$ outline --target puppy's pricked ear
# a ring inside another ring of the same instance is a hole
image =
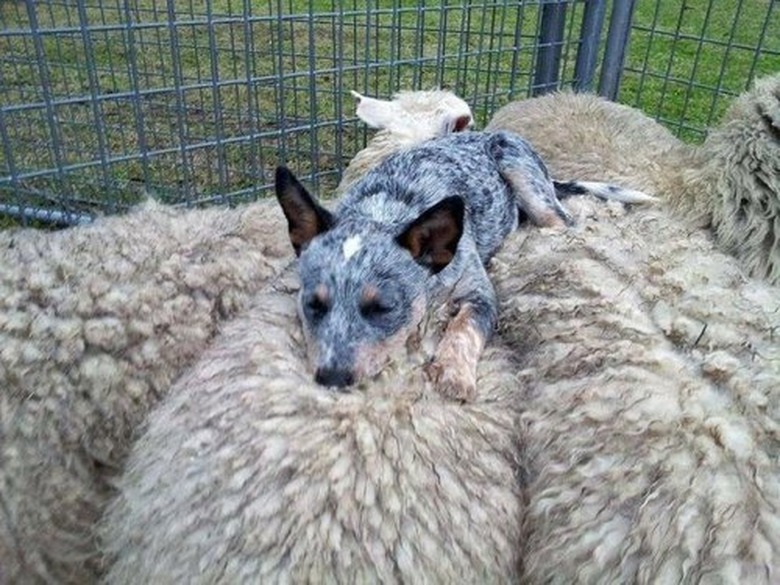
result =
[[[314,237],[328,230],[334,224],[334,218],[330,212],[318,204],[290,171],[284,165],[276,168],[275,179],[275,188],[277,197],[288,223],[288,230],[291,242],[297,256]]]
[[[378,129],[386,129],[393,130],[397,129],[399,123],[399,119],[403,117],[404,113],[395,102],[376,99],[362,95],[355,91],[350,92],[358,101],[356,112],[357,116],[370,127]]]
[[[401,235],[396,238],[396,242],[401,246],[407,249],[418,263],[426,267],[434,274],[438,273],[450,263],[454,256],[463,231],[465,207],[463,198],[456,196],[445,199],[429,209],[407,227]]]

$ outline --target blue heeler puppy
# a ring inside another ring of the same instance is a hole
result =
[[[454,316],[445,330],[429,370],[437,389],[447,396],[468,401],[475,395],[477,361],[497,322],[497,298],[484,266],[523,217],[540,226],[571,225],[571,219],[555,195],[588,194],[630,202],[645,202],[653,199],[643,194],[600,183],[552,181],[543,162],[528,143],[512,133],[472,133],[454,134],[393,154],[349,189],[334,214],[318,204],[285,166],[276,171],[276,194],[288,222],[290,238],[298,258],[301,283],[299,310],[317,383],[342,388],[379,372],[390,356],[405,344],[422,320],[430,305],[447,299],[455,304]]]

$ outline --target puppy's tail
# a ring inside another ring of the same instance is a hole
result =
[[[553,183],[559,199],[564,199],[571,196],[580,195],[591,195],[604,200],[612,200],[627,203],[634,203],[641,204],[657,202],[657,198],[646,194],[640,191],[625,188],[607,183],[583,181],[571,181],[563,182],[554,180]]]

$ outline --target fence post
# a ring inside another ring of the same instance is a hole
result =
[[[580,44],[577,54],[574,76],[575,80],[574,87],[576,91],[587,91],[591,89],[597,65],[599,47],[606,9],[606,0],[588,0],[585,5],[580,34]]]
[[[607,41],[601,72],[598,93],[612,100],[617,99],[622,74],[627,45],[630,37],[632,19],[635,6],[635,0],[616,0],[613,4]]]
[[[532,95],[540,95],[557,89],[561,55],[565,31],[565,20],[567,0],[543,0],[540,28],[539,47],[537,53],[534,80],[532,88]]]

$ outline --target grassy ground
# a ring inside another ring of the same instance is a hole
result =
[[[511,9],[502,3],[441,6],[416,0],[378,0],[371,15],[363,3],[322,0],[276,0],[266,3],[252,2],[250,23],[241,18],[244,2],[217,0],[199,6],[189,0],[118,2],[96,1],[33,3],[0,0],[0,103],[14,105],[4,113],[5,143],[14,146],[12,159],[0,147],[0,202],[21,202],[76,211],[93,210],[95,202],[113,200],[112,211],[151,195],[167,202],[221,200],[221,193],[249,199],[270,187],[273,167],[280,158],[308,177],[316,190],[326,193],[338,181],[340,169],[365,142],[365,129],[352,118],[353,103],[343,90],[352,88],[374,95],[388,95],[398,88],[449,85],[472,103],[482,123],[502,102],[526,95],[530,83],[540,9],[530,2]],[[780,9],[770,10],[772,0],[725,2],[702,0],[638,0],[620,100],[638,107],[668,124],[685,139],[700,140],[703,128],[715,122],[733,95],[745,89],[747,77],[777,71],[778,55],[763,55],[756,46],[780,52]],[[571,79],[581,4],[568,11],[563,79]],[[39,44],[30,36],[5,34],[1,31],[31,26],[32,15],[42,33]],[[1,181],[12,169],[30,176],[13,184]],[[38,170],[70,167],[66,174],[34,175]],[[169,6],[176,19],[176,27],[166,26]],[[43,70],[35,65],[38,54],[48,64]],[[129,21],[139,24],[131,31],[122,25]],[[84,21],[93,29],[85,35]]]
[[[33,13],[43,34],[38,45],[27,35],[0,38],[0,102],[37,106],[9,111],[5,117],[9,143],[14,144],[13,165],[18,173],[33,173],[42,168],[71,167],[66,176],[29,177],[6,189],[39,205],[49,205],[52,192],[67,200],[73,212],[89,208],[94,201],[111,199],[127,205],[143,197],[149,186],[162,201],[207,201],[224,193],[248,197],[269,186],[276,161],[281,157],[303,174],[310,174],[317,188],[326,191],[338,180],[340,169],[364,143],[365,129],[353,121],[353,99],[343,90],[352,88],[374,95],[387,95],[400,88],[451,85],[486,112],[486,104],[528,82],[511,71],[532,71],[534,35],[539,15],[537,5],[508,10],[498,5],[419,10],[417,1],[379,2],[376,13],[368,13],[361,3],[293,2],[253,3],[249,21],[242,18],[243,6],[227,0],[213,2],[209,11],[190,2],[174,2],[176,25],[169,28],[162,1],[140,0],[127,12],[107,3],[43,4]],[[1,2],[0,21],[20,27],[33,26],[23,2]],[[85,20],[94,30],[86,36],[80,25]],[[35,65],[39,53],[47,65],[42,71]],[[0,149],[0,168],[11,165]],[[137,25],[131,32],[121,25],[129,20]],[[512,50],[519,40],[521,52]]]
[[[638,0],[634,20],[634,26],[619,99],[625,103],[636,106],[666,124],[686,140],[697,141],[702,139],[706,128],[716,123],[734,96],[747,89],[749,76],[759,77],[780,71],[780,9],[773,0],[710,1],[706,0]]]
[[[24,2],[0,2],[0,24],[41,29],[39,40],[27,35],[0,35],[0,103],[33,104],[6,112],[7,141],[14,145],[13,160],[4,161],[0,148],[0,164],[28,176],[16,184],[0,186],[0,198],[23,197],[25,202],[45,207],[52,193],[68,201],[70,211],[90,210],[95,202],[110,199],[120,207],[140,200],[150,186],[154,197],[167,202],[220,200],[222,193],[249,198],[270,186],[274,166],[280,157],[311,180],[316,191],[328,192],[338,180],[340,169],[365,142],[365,128],[354,121],[352,98],[343,90],[352,88],[374,95],[388,95],[399,88],[450,85],[486,113],[487,105],[529,83],[511,72],[533,70],[533,46],[539,13],[539,6],[523,5],[516,10],[489,4],[419,10],[417,1],[381,2],[369,13],[364,3],[286,2],[252,3],[249,19],[244,18],[242,2],[219,0],[202,6],[179,0],[170,5],[177,24],[169,26],[165,3],[155,0],[139,0],[128,6],[118,3],[40,3],[32,13]],[[67,166],[66,175],[30,176],[40,170]],[[93,32],[85,34],[81,22],[88,22]],[[122,25],[128,21],[137,25],[130,31]],[[36,66],[40,54],[47,67]]]

